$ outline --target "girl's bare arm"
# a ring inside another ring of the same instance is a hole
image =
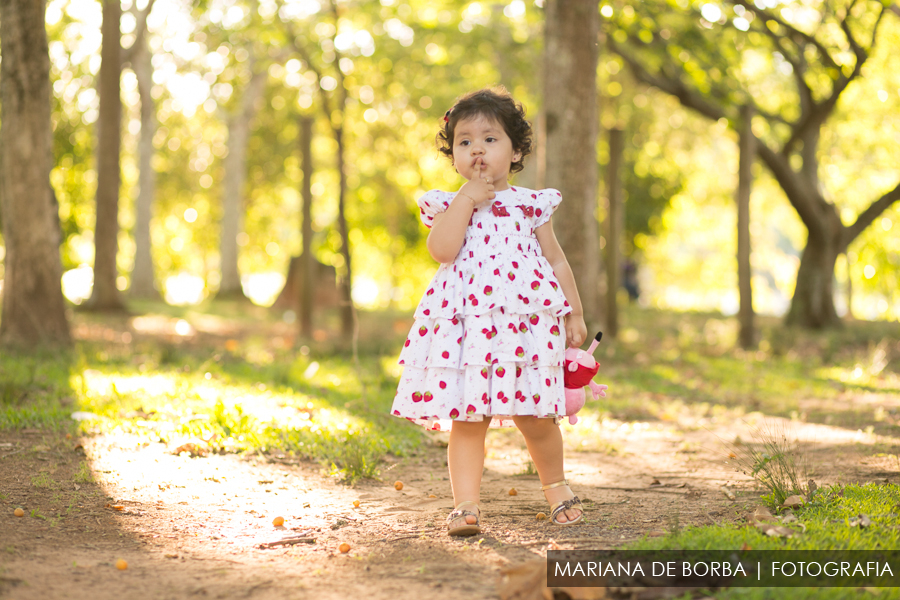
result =
[[[440,263],[449,263],[455,259],[463,244],[466,230],[474,209],[491,200],[495,197],[494,186],[485,179],[479,176],[472,179],[463,186],[451,202],[446,211],[435,215],[427,241],[427,248],[432,257]]]
[[[588,336],[583,316],[583,310],[574,275],[570,266],[552,228],[552,224],[549,220],[535,230],[535,234],[544,256],[550,264],[566,298],[572,309],[570,314],[566,316],[566,333],[568,347],[580,347]]]

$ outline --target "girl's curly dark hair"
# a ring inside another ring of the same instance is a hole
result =
[[[524,167],[524,159],[532,150],[532,129],[530,124],[525,118],[525,110],[521,103],[516,102],[505,88],[501,86],[493,89],[483,89],[469,93],[458,99],[452,108],[444,115],[440,130],[436,138],[438,150],[452,161],[453,156],[454,134],[455,127],[459,121],[482,115],[501,124],[512,143],[513,151],[521,154],[520,159],[510,165],[510,173],[520,172]]]

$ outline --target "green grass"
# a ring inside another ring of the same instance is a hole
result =
[[[749,547],[755,550],[819,550],[823,549],[858,550],[892,550],[900,547],[900,486],[892,484],[879,485],[868,484],[818,490],[809,504],[794,512],[798,521],[785,525],[803,532],[791,537],[770,537],[751,525],[731,524],[687,528],[673,532],[663,537],[642,539],[623,548],[630,550],[738,550]],[[793,588],[776,591],[770,588],[734,588],[713,594],[715,598],[753,600],[778,597],[839,599],[857,597],[858,591],[847,588]],[[900,588],[878,588],[876,598],[900,598]],[[871,526],[861,528],[855,520],[862,514],[871,518]]]

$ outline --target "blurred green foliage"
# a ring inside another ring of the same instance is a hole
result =
[[[217,284],[222,159],[228,151],[226,123],[249,78],[251,57],[268,73],[267,87],[252,126],[240,266],[243,273],[286,272],[289,257],[299,253],[300,174],[296,122],[301,115],[315,116],[313,246],[320,261],[340,267],[339,238],[333,231],[337,208],[335,151],[312,66],[325,77],[322,86],[335,102],[334,80],[340,68],[348,95],[345,117],[349,192],[348,213],[357,277],[376,282],[380,294],[372,306],[412,308],[435,267],[424,247],[425,231],[417,220],[414,198],[430,188],[452,189],[463,181],[433,147],[440,118],[459,95],[474,88],[503,83],[537,120],[540,113],[543,3],[515,0],[494,3],[414,0],[340,1],[337,22],[325,0],[207,0],[195,3],[158,0],[149,19],[149,42],[154,54],[154,98],[160,125],[154,137],[158,191],[152,221],[153,256],[160,280],[184,271],[203,278],[210,292]],[[736,141],[729,129],[699,120],[655,89],[634,83],[620,59],[602,50],[598,74],[601,126],[625,128],[626,241],[623,250],[647,268],[646,286],[661,307],[723,308],[735,292],[732,194],[736,183]],[[51,178],[61,205],[64,269],[92,263],[95,177],[93,153],[98,102],[94,84],[99,65],[99,4],[88,0],[50,0],[46,13],[51,59],[55,165]],[[742,93],[728,81],[739,80],[761,106],[789,116],[797,103],[784,62],[758,37],[743,35],[734,25],[737,8],[716,5],[728,26],[705,27],[698,18],[707,3],[659,0],[635,6],[611,1],[600,3],[605,37],[667,30],[666,54],[657,60],[679,63],[695,85],[725,100]],[[900,99],[900,73],[889,67],[890,49],[900,43],[900,24],[889,14],[862,77],[850,86],[822,134],[820,157],[822,182],[851,218],[873,194],[894,183]],[[763,310],[776,310],[792,292],[796,261],[806,233],[770,175],[759,167],[752,203],[756,295]],[[854,286],[860,317],[896,316],[900,254],[896,234],[900,213],[894,206],[855,242],[836,274],[843,290],[849,277]],[[120,271],[127,279],[133,260],[134,199],[137,193],[136,141],[140,126],[136,80],[126,65],[122,76],[123,134]],[[782,16],[804,25],[810,9],[801,3],[780,3]],[[126,13],[122,25],[124,47],[133,43],[134,18]],[[602,166],[608,161],[605,135],[601,135],[597,155]],[[759,131],[762,137],[780,135],[776,127]],[[314,65],[306,64],[294,45],[302,47]]]

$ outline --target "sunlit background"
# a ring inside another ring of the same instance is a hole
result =
[[[289,258],[300,254],[300,167],[297,116],[315,115],[312,245],[319,262],[344,269],[336,227],[338,177],[335,168],[335,143],[320,113],[318,87],[333,92],[338,80],[326,70],[320,80],[287,42],[286,24],[302,35],[327,69],[341,68],[349,97],[346,112],[348,207],[353,268],[353,300],[363,309],[412,309],[436,267],[424,248],[425,231],[416,218],[415,198],[430,188],[454,189],[462,181],[433,147],[439,118],[461,92],[502,81],[534,116],[539,113],[541,92],[538,68],[542,47],[540,1],[442,2],[383,0],[344,12],[337,32],[323,5],[314,0],[261,0],[256,15],[240,0],[211,0],[204,11],[181,0],[157,0],[148,21],[158,128],[154,137],[157,193],[150,230],[158,290],[173,305],[195,305],[214,295],[220,283],[219,236],[224,158],[228,152],[227,121],[247,82],[250,50],[264,53],[269,78],[253,124],[248,155],[244,226],[237,239],[243,292],[256,304],[270,306],[284,286]],[[633,82],[619,57],[600,53],[601,126],[625,125],[628,133],[626,210],[646,197],[652,206],[639,208],[643,222],[630,225],[621,251],[638,265],[642,305],[681,310],[713,310],[729,315],[738,312],[734,194],[737,178],[737,143],[726,123],[710,123],[683,109],[673,98]],[[50,0],[46,14],[52,70],[56,166],[51,173],[63,223],[64,296],[77,305],[90,298],[92,282],[95,173],[93,153],[99,100],[95,87],[100,64],[101,3],[91,0]],[[864,77],[849,88],[823,134],[820,162],[826,197],[841,206],[845,224],[896,180],[900,76],[887,62],[900,40],[898,19],[886,19]],[[806,232],[769,171],[757,163],[751,202],[754,304],[758,313],[779,316],[787,312]],[[868,319],[900,319],[898,208],[894,207],[879,217],[837,262],[835,288],[838,313]],[[141,128],[137,78],[125,67],[121,81],[124,106],[118,288],[128,291],[134,260],[134,201],[138,191],[137,138]],[[732,20],[735,27],[746,32],[748,21],[713,2],[697,4],[710,23]],[[789,73],[789,63],[748,51],[743,69]],[[137,24],[130,0],[123,0],[123,48],[132,45]],[[794,5],[768,0],[764,4],[800,24],[808,15]],[[598,152],[602,164],[609,159],[604,138]],[[604,17],[613,15],[613,4],[600,3]],[[773,79],[771,93],[780,93]]]

